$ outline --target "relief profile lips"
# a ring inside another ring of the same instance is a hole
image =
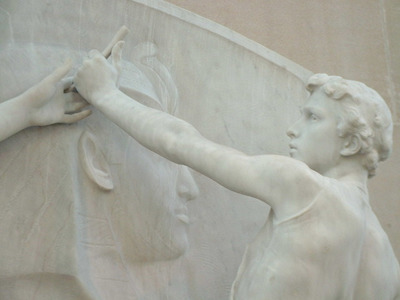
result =
[[[190,224],[190,220],[187,214],[188,214],[188,211],[186,207],[182,207],[175,210],[175,214],[178,220],[179,220],[186,224]]]

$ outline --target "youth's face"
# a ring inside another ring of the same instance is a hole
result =
[[[187,207],[187,202],[197,197],[198,193],[198,188],[192,176],[187,168],[173,163],[163,158],[132,141],[126,151],[125,163],[121,173],[124,178],[120,187],[121,194],[116,205],[116,213],[113,218],[117,225],[119,232],[124,232],[122,244],[129,261],[151,261],[177,258],[185,252],[188,246],[187,228],[190,222]]]
[[[339,137],[337,127],[340,104],[336,101],[328,97],[321,89],[317,89],[310,97],[308,101],[302,110],[302,114],[299,120],[288,129],[287,133],[291,140],[289,145],[290,149],[290,156],[295,159],[302,161],[307,164],[310,168],[324,175],[331,170],[338,164],[341,157],[340,152],[344,143],[343,138]]]

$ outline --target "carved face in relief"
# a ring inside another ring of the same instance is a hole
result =
[[[306,104],[302,109],[302,114],[299,120],[288,129],[287,134],[291,138],[290,145],[290,156],[307,164],[312,169],[322,174],[324,174],[329,171],[337,165],[341,157],[341,151],[345,140],[339,136],[337,128],[339,111],[339,104],[331,99],[321,90],[316,90],[310,97]]]
[[[107,121],[100,115],[96,115],[98,124],[92,124],[93,131],[98,133],[101,137],[103,148],[110,153],[104,159],[104,163],[98,165],[98,170],[88,171],[89,167],[85,168],[88,175],[100,188],[111,191],[109,196],[106,191],[103,196],[107,197],[107,213],[111,222],[115,237],[121,248],[123,255],[128,262],[144,262],[177,258],[184,253],[188,246],[187,229],[189,222],[187,207],[187,201],[197,197],[198,189],[191,174],[187,168],[172,163],[138,144],[135,140],[123,133],[121,129]],[[126,94],[148,106],[173,113],[176,108],[177,93],[175,85],[161,63],[151,55],[154,51],[150,51],[152,66],[142,65],[142,70],[147,70],[148,78],[132,64],[125,63],[124,75],[121,79],[121,88]],[[149,55],[149,51],[138,51],[138,63]],[[90,149],[90,142],[86,147],[81,147],[80,153],[85,153],[85,149]],[[165,87],[164,91],[159,91],[153,87]],[[162,101],[158,100],[157,94],[163,94]],[[94,151],[92,157],[96,156],[100,151]],[[158,73],[160,69],[165,71]],[[93,160],[89,157],[87,161]]]
[[[124,164],[121,168],[121,174],[125,177],[121,181],[121,185],[118,189],[119,193],[118,198],[114,205],[112,213],[112,221],[121,234],[121,243],[126,250],[125,254],[133,260],[138,260],[142,261],[172,259],[182,255],[188,247],[187,230],[190,221],[188,216],[187,201],[194,199],[198,193],[198,189],[191,174],[186,167],[174,164],[141,146],[132,139],[125,151]]]
[[[82,133],[79,150],[81,164],[89,179],[94,182],[91,194],[85,197],[85,203],[92,202],[94,206],[101,202],[105,203],[105,214],[111,225],[114,237],[126,261],[132,263],[174,259],[182,255],[188,247],[187,229],[190,222],[188,215],[187,202],[197,197],[198,193],[198,188],[188,168],[171,162],[145,148],[138,143],[109,121],[102,119],[102,115],[94,113],[90,118],[90,132]]]

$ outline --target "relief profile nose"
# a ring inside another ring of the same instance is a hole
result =
[[[199,193],[199,189],[191,173],[187,167],[183,166],[182,166],[180,170],[180,171],[177,183],[177,192],[180,197],[187,200],[188,201],[193,200],[198,197]]]

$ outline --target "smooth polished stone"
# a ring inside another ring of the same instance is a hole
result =
[[[231,192],[198,173],[191,174],[186,168],[172,164],[140,146],[123,131],[96,111],[88,119],[72,125],[28,129],[2,142],[0,158],[7,163],[1,165],[1,240],[4,263],[0,263],[0,295],[5,298],[20,299],[32,298],[34,294],[40,299],[164,299],[226,299],[247,243],[252,240],[267,218],[270,209],[258,201]],[[1,72],[1,100],[14,97],[36,83],[68,57],[73,57],[76,67],[80,64],[85,52],[93,48],[102,49],[122,23],[132,30],[125,43],[121,90],[145,104],[174,114],[191,123],[207,138],[251,154],[273,153],[286,155],[289,151],[286,129],[297,116],[307,94],[303,85],[311,73],[285,58],[214,23],[159,1],[69,1],[35,2],[28,5],[21,0],[1,4],[2,39],[0,56]],[[158,72],[151,72],[141,59],[156,52]],[[183,204],[178,201],[181,184],[191,193],[182,200],[196,199]],[[106,173],[105,183],[97,179]]]

